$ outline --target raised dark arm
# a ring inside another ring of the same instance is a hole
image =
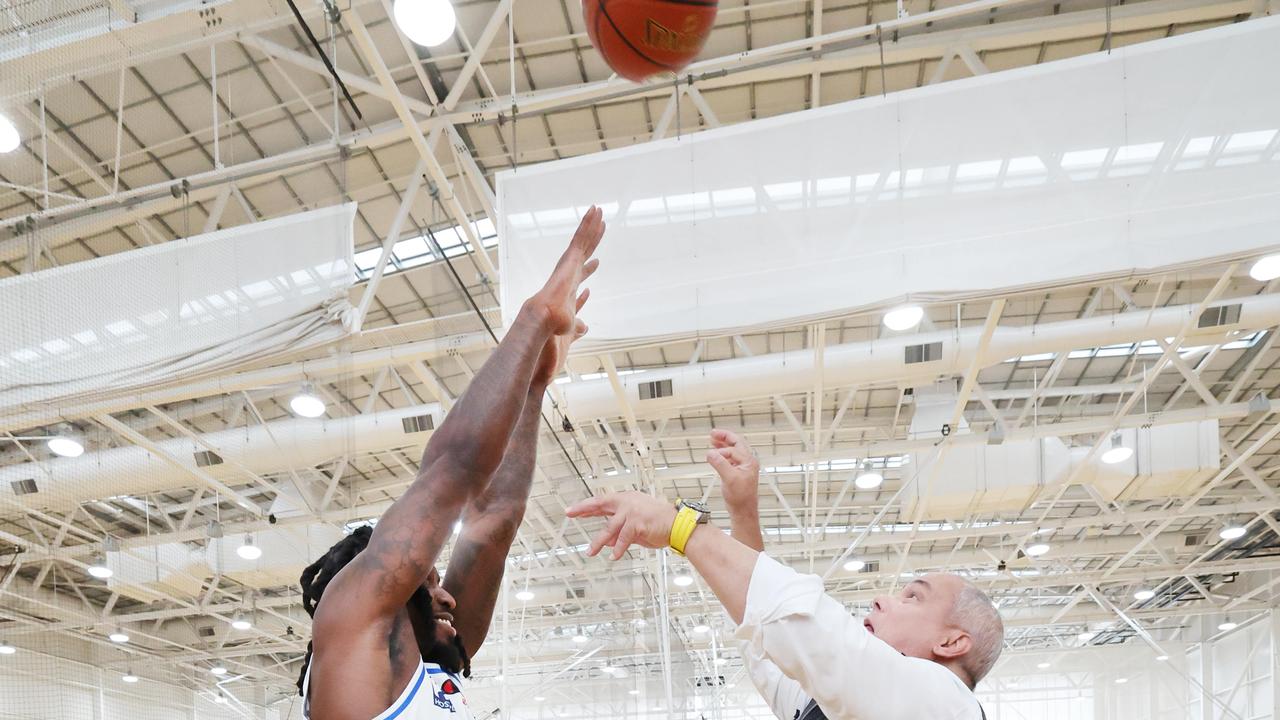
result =
[[[508,332],[430,440],[415,480],[379,521],[367,547],[335,577],[316,611],[315,634],[364,627],[390,620],[424,582],[465,505],[484,491],[502,460],[514,430],[522,416],[526,398],[548,341],[557,336],[575,337],[585,333],[585,326],[575,317],[588,295],[577,291],[581,283],[594,271],[598,261],[590,260],[605,230],[599,209],[590,209],[544,288],[526,302]]]

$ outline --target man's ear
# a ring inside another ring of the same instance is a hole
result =
[[[933,652],[936,656],[945,660],[955,659],[966,655],[972,648],[973,644],[972,639],[966,631],[951,628],[933,648]]]

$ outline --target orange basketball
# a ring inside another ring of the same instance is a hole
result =
[[[622,76],[637,82],[660,72],[678,72],[690,63],[700,52],[713,26],[719,0],[583,0],[584,17],[590,39],[612,69]]]

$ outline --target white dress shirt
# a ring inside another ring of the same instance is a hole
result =
[[[973,694],[950,669],[929,660],[906,657],[866,630],[860,619],[851,616],[839,602],[825,594],[821,577],[802,575],[761,553],[751,577],[743,622],[735,632],[749,676],[779,720],[797,720],[812,698],[829,720],[982,720],[982,710]]]

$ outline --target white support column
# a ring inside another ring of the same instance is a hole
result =
[[[1271,718],[1280,718],[1280,610],[1272,609],[1269,614],[1269,625],[1270,655],[1269,659],[1271,688],[1272,697],[1271,704]]]
[[[1200,648],[1200,659],[1201,673],[1199,689],[1201,693],[1200,710],[1200,720],[1216,720],[1213,708],[1214,701],[1213,656],[1213,645],[1211,641],[1203,641]]]

